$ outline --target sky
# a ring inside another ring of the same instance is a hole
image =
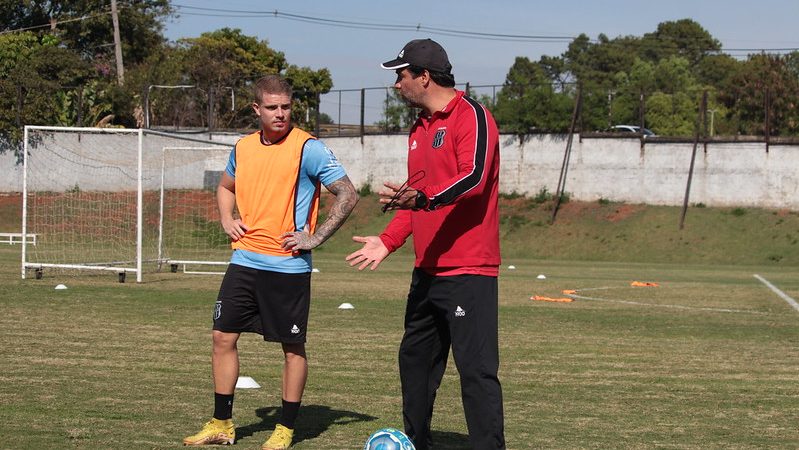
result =
[[[630,35],[637,36],[656,31],[658,23],[689,18],[697,22],[722,44],[722,49],[758,49],[799,48],[799,33],[795,30],[799,17],[799,0],[671,0],[658,2],[617,0],[575,1],[471,0],[405,1],[353,0],[276,2],[247,0],[171,0],[180,16],[165,22],[165,36],[172,41],[227,27],[241,29],[244,34],[266,41],[270,47],[284,53],[289,63],[314,69],[327,68],[331,73],[335,90],[390,86],[395,78],[393,73],[380,68],[380,63],[393,59],[409,39],[432,38],[441,44],[447,51],[457,83],[476,85],[501,85],[516,57],[523,56],[535,61],[543,55],[559,56],[566,50],[570,39],[583,33],[593,40],[602,33],[611,38]],[[528,42],[456,36],[425,31],[369,29],[320,24],[316,19],[374,24],[432,28],[479,33],[567,38]],[[744,57],[747,51],[729,51],[733,55]],[[279,16],[262,14],[277,11]],[[261,13],[260,18],[247,12]]]

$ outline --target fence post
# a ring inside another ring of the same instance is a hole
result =
[[[365,88],[362,88],[361,91],[360,114],[360,136],[361,144],[365,143],[364,142],[365,126],[365,92],[366,92]]]
[[[144,128],[149,130],[150,120],[150,116],[149,97],[152,86],[153,85],[149,85],[144,88],[143,99],[145,100],[143,101],[144,105]]]
[[[704,117],[707,104],[707,90],[704,90],[699,109],[699,113],[697,117],[692,154],[690,164],[684,199],[680,220],[679,227],[681,231],[684,227],[684,223],[688,205],[693,172],[695,163],[696,152],[701,129],[704,122]]]
[[[22,122],[21,117],[23,105],[23,89],[21,84],[17,84],[16,88],[17,92],[16,112],[16,121],[17,127],[22,128]]]
[[[320,111],[321,105],[321,92],[316,92],[315,98],[316,102],[316,106],[315,119],[316,122],[315,127],[315,135],[318,137],[320,134],[320,128],[321,130],[320,123],[321,115]]]
[[[212,131],[214,127],[214,97],[215,91],[213,86],[208,88],[207,101],[207,112],[208,130]]]
[[[581,114],[582,92],[582,85],[578,85],[578,88],[570,126],[568,138],[558,184],[555,195],[555,202],[550,223],[550,224],[554,224],[556,217],[565,189],[568,167],[575,128]]]
[[[645,126],[645,97],[643,89],[640,94],[639,101],[639,122],[640,144],[641,150],[643,150],[645,143],[644,135],[643,134]]]
[[[384,131],[387,135],[388,134],[390,125],[389,124],[388,116],[386,113],[390,100],[390,92],[388,88],[384,91],[386,92],[386,97],[383,109],[385,118]]]
[[[79,86],[81,87],[78,87],[78,92],[77,119],[77,125],[78,127],[82,127],[83,112],[83,86]]]
[[[764,107],[765,111],[765,145],[766,153],[770,152],[769,151],[770,139],[770,87],[767,86],[765,90],[765,103]]]

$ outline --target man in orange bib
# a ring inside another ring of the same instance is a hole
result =
[[[262,448],[268,450],[281,450],[291,447],[295,423],[308,373],[305,346],[310,300],[311,250],[321,244],[339,228],[350,214],[358,200],[356,190],[332,152],[320,141],[304,131],[291,126],[290,116],[292,89],[288,82],[278,75],[269,75],[256,82],[254,107],[262,129],[239,140],[232,151],[225,171],[217,189],[217,198],[223,229],[232,240],[233,253],[214,308],[212,366],[215,394],[214,416],[200,432],[184,439],[185,445],[233,444],[235,440],[235,428],[232,421],[232,409],[235,385],[239,374],[237,342],[241,332],[261,333],[265,341],[280,342],[285,356],[283,372],[281,416],[274,431]],[[327,219],[316,227],[321,184],[335,196]],[[234,207],[238,208],[240,217],[234,217]]]

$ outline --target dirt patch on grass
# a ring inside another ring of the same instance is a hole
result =
[[[0,232],[18,232],[21,228],[21,220],[22,198],[21,193],[0,193]]]
[[[642,208],[632,205],[618,205],[612,213],[607,216],[607,220],[614,223],[628,218],[637,212]]]
[[[6,207],[10,205],[17,205],[21,209],[22,198],[21,193],[0,193],[0,208]]]

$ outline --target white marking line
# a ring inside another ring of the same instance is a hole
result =
[[[799,303],[776,287],[766,279],[757,274],[752,275],[765,285],[785,301],[796,310],[799,311]]]
[[[677,309],[711,311],[716,312],[741,313],[760,315],[766,314],[761,312],[741,310],[703,307],[693,307],[680,305],[660,304],[655,304],[631,301],[608,299],[582,296],[574,294],[567,294],[567,296],[577,299],[599,301],[636,305],[643,306],[669,308]]]

